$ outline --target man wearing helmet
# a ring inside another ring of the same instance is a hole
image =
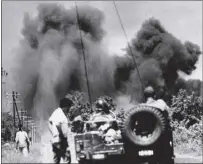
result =
[[[66,116],[69,111],[69,110],[73,104],[73,103],[70,99],[65,97],[66,98],[61,99],[60,102],[59,107],[56,109],[54,111],[49,119],[49,129],[53,137],[52,140],[52,145],[54,157],[54,162],[59,164],[62,157],[65,161],[69,162],[71,161],[67,161],[67,156],[71,154],[66,154],[67,152],[68,146],[68,142],[67,138],[69,126],[68,128],[68,119]]]
[[[115,120],[116,116],[115,115],[110,109],[107,102],[103,99],[100,99],[96,101],[95,105],[96,109],[91,118],[90,119],[91,121],[100,122],[98,121],[104,122],[102,121],[106,122],[105,124],[101,125],[98,129],[103,137],[105,142],[108,143],[112,143],[118,141],[119,138],[121,138],[120,130],[118,128],[117,129],[115,124],[114,126],[114,122],[108,122],[114,120]]]
[[[149,87],[145,88],[144,93],[144,95],[146,102],[147,105],[155,107],[161,109],[163,111],[168,110],[169,108],[165,102],[165,101],[161,99],[155,100],[155,94],[154,90],[151,86],[147,86]]]
[[[102,99],[100,99],[96,101],[95,105],[95,109],[96,109],[93,114],[91,118],[90,119],[90,120],[95,121],[106,121],[114,119],[113,113],[110,110],[108,105],[106,101]]]

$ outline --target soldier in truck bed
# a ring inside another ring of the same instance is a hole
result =
[[[102,121],[107,122],[99,127],[98,129],[103,137],[105,142],[108,143],[112,143],[118,141],[121,137],[120,131],[115,123],[116,122],[108,123],[108,121],[110,121],[115,120],[116,116],[115,115],[110,109],[107,102],[106,101],[102,99],[98,99],[96,102],[96,109],[95,113],[93,113],[92,117],[89,119],[92,121]]]
[[[150,86],[147,86],[149,87],[145,88],[144,92],[144,96],[146,101],[145,103],[149,106],[155,107],[161,109],[162,111],[169,110],[169,108],[165,102],[165,101],[161,99],[155,100],[155,93],[154,89]]]
[[[91,121],[96,121],[100,120],[100,121],[104,120],[102,121],[107,121],[113,119],[114,119],[115,115],[114,117],[114,113],[110,110],[108,105],[106,101],[102,99],[98,99],[95,104],[96,109],[90,118]]]

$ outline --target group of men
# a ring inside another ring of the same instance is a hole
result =
[[[68,129],[68,124],[69,120],[68,119],[67,114],[73,103],[70,99],[66,98],[63,98],[60,102],[59,108],[58,108],[54,111],[49,119],[49,128],[53,136],[52,145],[54,156],[54,162],[56,163],[60,163],[60,159],[63,158],[65,159],[67,154],[66,154],[68,147],[67,139]],[[90,120],[95,121],[101,120],[99,121],[111,120],[115,117],[109,108],[108,105],[105,101],[106,100],[98,100],[96,103],[96,109],[90,118]],[[144,95],[146,99],[146,103],[151,106],[160,108],[163,111],[168,109],[168,107],[164,101],[160,99],[159,100],[155,100],[155,94],[154,89],[150,86],[145,89],[144,94]],[[107,142],[112,142],[115,138],[111,136],[115,136],[119,138],[121,136],[119,132],[119,130],[111,129],[113,128],[107,128],[111,125],[104,125],[98,128],[98,130],[104,131],[107,129],[109,130],[106,133],[105,139]]]
[[[70,153],[68,149],[68,137],[69,125],[69,121],[67,116],[70,109],[73,105],[73,102],[68,98],[66,97],[60,100],[59,108],[58,106],[57,110],[56,108],[50,117],[48,123],[49,121],[49,129],[52,135],[52,148],[54,156],[53,157],[55,163],[60,163],[62,157],[64,161],[68,163],[69,161]],[[114,116],[110,109],[108,108],[108,104],[103,100],[98,100],[96,103],[96,109],[90,118],[90,120],[94,121],[103,120],[110,120],[114,118]],[[149,106],[157,107],[164,111],[168,109],[168,107],[164,101],[160,99],[159,100],[155,100],[155,93],[153,88],[149,86],[150,87],[145,88],[144,95],[146,99],[146,104],[151,105]],[[103,125],[105,126],[101,126],[99,130],[103,131],[106,129],[108,129],[108,132],[106,134],[105,139],[107,143],[113,141],[114,139],[115,138],[111,136],[115,136],[119,138],[121,136],[119,132],[119,130],[112,129],[112,128],[107,128],[111,125]],[[16,136],[16,142],[19,143],[23,142],[19,140],[24,137],[24,141],[25,140],[29,142],[28,136],[27,138],[26,133],[22,132],[18,132]],[[24,149],[23,147],[22,151],[26,151],[25,147]]]

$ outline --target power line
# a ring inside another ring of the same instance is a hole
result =
[[[140,75],[136,61],[132,52],[132,50],[129,43],[126,32],[122,23],[121,18],[118,11],[117,7],[114,1],[113,2],[114,6],[119,19],[122,29],[124,33],[125,37],[127,41],[127,44],[129,49],[134,62],[138,75],[140,82],[143,90],[144,92],[144,86]]]
[[[75,2],[76,10],[77,18],[77,22],[79,30],[80,35],[80,39],[82,47],[82,51],[84,62],[85,73],[87,85],[89,99],[90,105],[92,105],[91,100],[91,96],[89,84],[88,74],[87,70],[86,61],[84,49],[83,39],[82,38],[82,34],[80,28],[80,22],[78,10],[76,0]]]

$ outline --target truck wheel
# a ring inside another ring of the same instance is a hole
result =
[[[125,114],[123,123],[121,124],[121,128],[122,134],[124,139],[137,146],[147,146],[152,144],[156,142],[165,130],[166,128],[166,119],[162,112],[158,109],[154,107],[142,105],[137,105],[139,106],[136,106],[131,109]]]

